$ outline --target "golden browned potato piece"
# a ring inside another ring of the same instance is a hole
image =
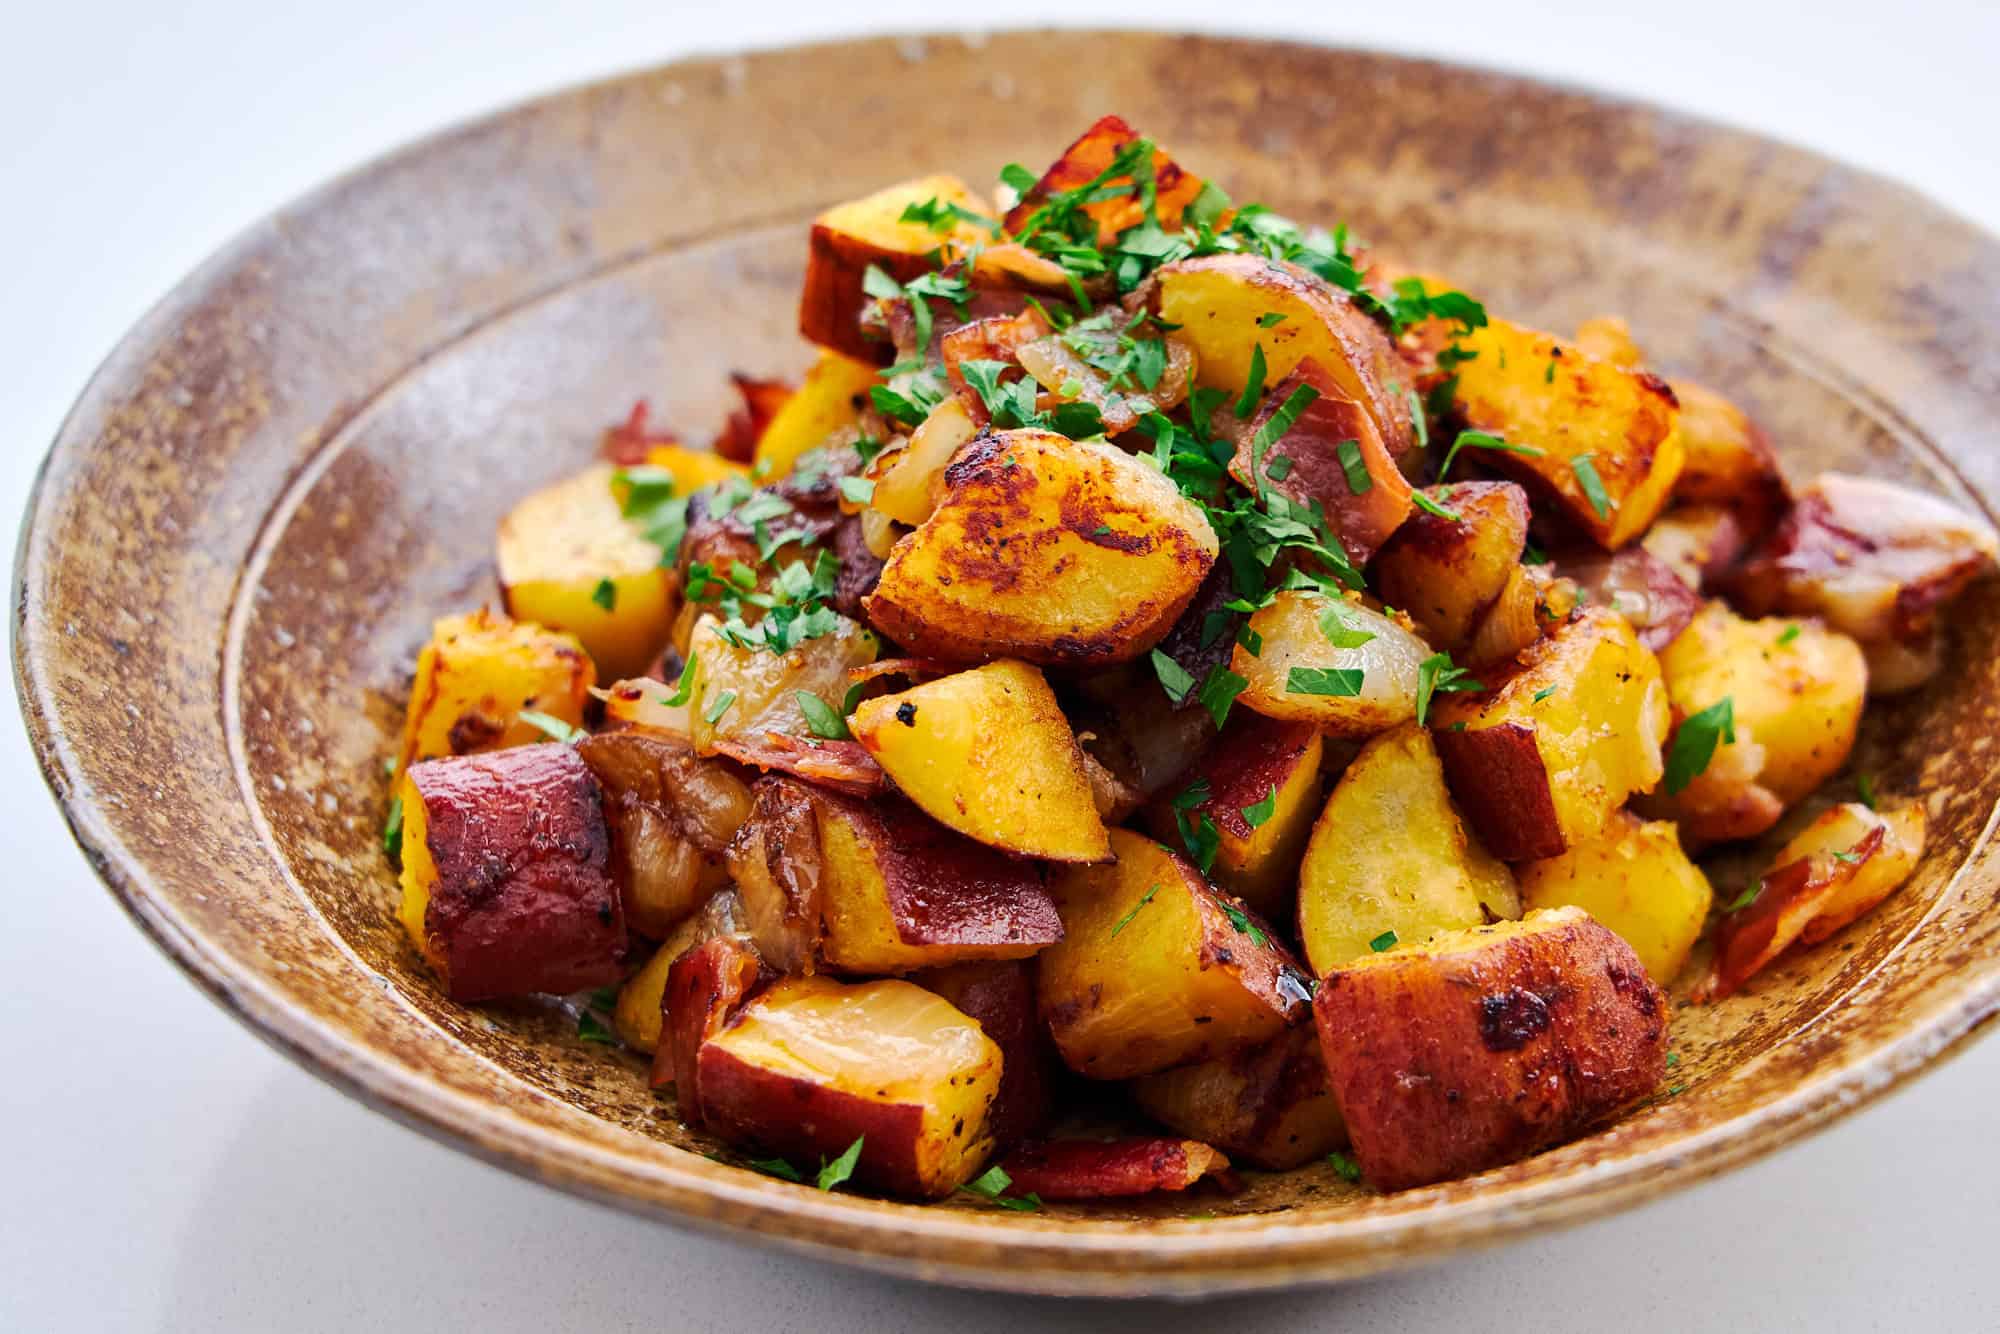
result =
[[[503,517],[496,534],[496,565],[507,609],[512,618],[575,634],[590,655],[601,678],[616,679],[643,674],[667,644],[679,603],[678,578],[661,563],[661,552],[622,511],[612,486],[613,468],[599,464],[529,495]]]
[[[709,1130],[731,1142],[784,1156],[806,1166],[838,1157],[857,1140],[863,1141],[853,1178],[862,1185],[913,1198],[939,1198],[977,1174],[992,1147],[987,1118],[1002,1081],[1002,1054],[976,1023],[933,992],[897,979],[845,984],[821,977],[783,979],[749,1002],[731,1023],[701,1045],[697,1059],[702,1118]]]
[[[1181,821],[1198,830],[1205,817],[1217,832],[1216,854],[1209,874],[1261,914],[1277,921],[1290,915],[1297,867],[1319,806],[1323,737],[1310,723],[1285,723],[1240,710],[1192,768],[1183,774],[1179,792],[1150,806],[1147,823],[1162,841],[1176,842]]]
[[[962,663],[1009,655],[1044,665],[1079,666],[1127,661],[1147,651],[1165,635],[1201,584],[1220,548],[1206,517],[1160,472],[1112,445],[1078,441],[1038,429],[985,434],[962,448],[945,471],[943,496],[929,518],[895,547],[865,608],[875,626],[916,654]]]
[[[1591,608],[1530,648],[1509,669],[1487,681],[1485,691],[1439,695],[1431,709],[1435,740],[1453,796],[1490,851],[1508,862],[1549,857],[1596,837],[1631,794],[1651,789],[1664,772],[1661,749],[1669,723],[1668,697],[1657,658],[1640,643],[1628,621],[1608,610]]]
[[[1249,382],[1253,351],[1261,347],[1267,385],[1286,377],[1304,358],[1312,357],[1348,398],[1363,405],[1373,422],[1383,448],[1399,463],[1409,456],[1415,444],[1409,402],[1398,387],[1410,376],[1383,328],[1345,293],[1299,267],[1247,254],[1221,254],[1175,261],[1158,270],[1154,307],[1161,320],[1177,326],[1196,351],[1198,384],[1240,397]],[[1263,322],[1272,313],[1284,317],[1268,328]]]
[[[1141,835],[1117,829],[1111,832],[1114,865],[1068,868],[1054,876],[1050,888],[1064,922],[1064,939],[1039,955],[1038,995],[1041,1013],[1068,1067],[1093,1079],[1121,1079],[1147,1074],[1273,1038],[1304,1013],[1309,992],[1303,975],[1279,942],[1244,908],[1213,890],[1189,862]]]
[[[675,495],[689,495],[698,490],[736,478],[749,479],[750,469],[747,465],[708,450],[694,449],[679,445],[660,445],[648,448],[644,458],[644,465],[660,469],[673,479]]]
[[[1120,116],[1106,114],[1068,146],[1045,173],[1008,212],[1003,222],[1009,235],[1022,235],[1036,210],[1051,195],[1074,190],[1092,182],[1112,166],[1119,153],[1140,137]],[[1156,146],[1152,159],[1156,203],[1155,215],[1164,229],[1178,228],[1184,208],[1201,192],[1203,181],[1181,169],[1165,151]],[[1138,223],[1146,214],[1129,175],[1107,180],[1108,195],[1084,205],[1080,210],[1098,224],[1098,241],[1107,248],[1118,233]]]
[[[1644,368],[1644,356],[1633,338],[1627,321],[1619,317],[1601,316],[1582,321],[1577,327],[1575,345],[1586,355],[1624,369],[1637,371]]]
[[[1413,717],[1421,662],[1430,655],[1429,647],[1395,620],[1360,604],[1304,589],[1283,590],[1250,617],[1232,652],[1231,669],[1248,683],[1236,702],[1269,718],[1313,723],[1331,737],[1367,737]]]
[[[1042,673],[1025,663],[1003,660],[860,703],[850,723],[855,736],[910,799],[934,819],[976,841],[1017,855],[1069,862],[1099,862],[1109,855],[1105,829],[1092,800],[1090,779],[1074,735]]]
[[[1004,1054],[1000,1092],[991,1110],[988,1126],[997,1146],[1003,1150],[1044,1130],[1053,1112],[1058,1064],[1052,1044],[1039,1018],[1035,995],[1035,964],[1031,959],[964,963],[917,973],[908,979],[935,992],[978,1023]]]
[[[865,360],[856,360],[831,350],[823,350],[797,389],[784,403],[757,439],[752,471],[757,478],[771,482],[788,475],[800,456],[826,442],[836,432],[854,425],[870,405],[869,389],[880,381],[877,367]]]
[[[1458,1177],[1521,1158],[1574,1137],[1655,1090],[1664,1072],[1668,1033],[1668,1000],[1625,943],[1578,908],[1532,913],[1527,918],[1435,937],[1428,943],[1360,958],[1322,979],[1314,1007],[1332,1087],[1361,1169],[1371,1185],[1390,1192]]]
[[[1317,1032],[1311,1024],[1292,1028],[1270,1042],[1137,1079],[1129,1086],[1135,1102],[1147,1115],[1173,1131],[1213,1145],[1267,1170],[1281,1171],[1299,1167],[1345,1145],[1347,1138],[1328,1080]]]
[[[1628,942],[1655,981],[1665,985],[1680,971],[1705,923],[1714,895],[1705,874],[1683,853],[1675,826],[1669,821],[1644,822],[1625,812],[1618,812],[1601,835],[1554,858],[1521,864],[1516,871],[1524,905],[1531,910],[1572,905],[1583,909]]]
[[[1752,621],[1739,616],[1718,600],[1709,603],[1659,657],[1676,723],[1725,699],[1730,700],[1736,741],[1720,743],[1710,766],[1725,784],[1688,787],[1695,797],[1683,803],[1691,815],[1716,804],[1745,779],[1771,791],[1781,805],[1792,805],[1837,771],[1850,753],[1865,700],[1867,675],[1864,657],[1855,642],[1812,621],[1775,617]],[[1753,748],[1762,749],[1762,764],[1750,764]],[[1728,752],[1741,748],[1744,764]],[[1661,793],[1677,802],[1679,794]]]
[[[598,785],[572,747],[550,743],[485,754],[423,761],[403,773],[399,786],[403,817],[400,921],[454,1000],[469,1002],[534,993],[564,994],[617,981],[626,941],[618,891],[609,874],[609,845]]]
[[[1797,942],[1818,943],[1869,911],[1907,880],[1921,857],[1927,831],[1923,806],[1914,802],[1882,814],[1854,802],[1827,810],[1777,853],[1751,901],[1725,915],[1716,933],[1716,951],[1710,975],[1701,990],[1703,998],[1724,998]]]
[[[399,773],[422,759],[482,752],[545,741],[549,733],[520,719],[522,711],[536,711],[580,727],[588,694],[596,679],[592,662],[575,636],[482,611],[436,621],[431,641],[419,654],[398,761]]]
[[[905,208],[934,200],[990,217],[992,209],[954,176],[936,175],[904,182],[834,207],[814,220],[799,313],[799,331],[806,339],[852,358],[884,364],[891,358],[890,346],[863,337],[860,316],[868,297],[863,288],[864,273],[872,264],[900,283],[934,270],[933,255],[942,248],[953,253],[992,239],[987,229],[960,219],[942,236],[924,223],[901,221]]]
[[[656,1052],[661,1041],[667,986],[673,963],[704,941],[725,937],[748,943],[749,934],[739,895],[730,887],[716,892],[699,910],[685,918],[648,959],[647,963],[620,986],[613,1011],[613,1028],[626,1044],[649,1055]]]
[[[881,646],[878,636],[859,624],[834,612],[835,629],[831,633],[800,641],[782,655],[732,642],[712,613],[696,622],[688,653],[695,666],[692,680],[691,737],[699,754],[711,755],[729,741],[761,742],[769,733],[791,738],[813,735],[798,694],[809,693],[837,715],[844,704],[850,670],[875,662]]]
[[[1376,589],[1385,602],[1406,611],[1430,645],[1454,652],[1470,640],[1483,614],[1500,597],[1511,575],[1518,569],[1528,534],[1529,508],[1526,492],[1512,483],[1470,482],[1426,488],[1425,495],[1456,518],[1421,509],[1411,514],[1376,558],[1372,574]]]
[[[1789,492],[1772,446],[1765,434],[1726,398],[1704,386],[1684,379],[1670,382],[1680,406],[1679,420],[1686,453],[1685,464],[1673,490],[1677,502],[1723,506],[1736,517],[1747,539],[1756,540],[1776,522],[1789,503]]]
[[[1299,873],[1298,920],[1300,944],[1316,976],[1356,958],[1401,943],[1418,944],[1438,932],[1478,925],[1494,917],[1518,917],[1521,907],[1512,874],[1471,835],[1450,801],[1437,752],[1427,731],[1411,722],[1368,741],[1343,774],[1315,824]]]
[[[1492,449],[1477,450],[1479,461],[1500,469],[1538,495],[1552,499],[1577,528],[1607,550],[1615,550],[1641,535],[1664,507],[1683,466],[1684,452],[1673,393],[1662,379],[1593,359],[1545,334],[1496,320],[1466,337],[1462,345],[1477,355],[1456,367],[1455,410],[1466,425],[1540,452],[1532,455]],[[1593,478],[1602,491],[1593,495]]]

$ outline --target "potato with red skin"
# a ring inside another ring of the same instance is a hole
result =
[[[894,355],[888,343],[869,340],[862,331],[861,314],[869,298],[863,287],[866,270],[873,265],[898,282],[908,282],[935,269],[934,252],[968,248],[992,239],[979,225],[959,220],[942,236],[924,223],[901,221],[905,209],[934,199],[985,215],[992,210],[954,176],[929,176],[895,185],[820,213],[811,228],[806,274],[800,291],[799,332],[810,341],[860,361],[886,365]]]
[[[618,890],[609,873],[609,840],[597,782],[572,747],[552,743],[418,763],[404,774],[400,786],[403,814],[403,897],[399,917],[455,1001],[469,1002],[536,993],[564,994],[618,981],[626,935]]]
[[[667,989],[672,965],[684,955],[711,939],[727,936],[748,944],[749,936],[740,897],[732,887],[717,891],[699,910],[685,919],[658,947],[641,969],[627,978],[618,991],[612,1017],[614,1030],[626,1044],[649,1055],[657,1052],[666,1018]]]
[[[702,1123],[725,1140],[807,1163],[836,1158],[858,1139],[863,1143],[852,1178],[860,1185],[911,1198],[937,1198],[950,1193],[979,1171],[992,1147],[988,1118],[1001,1083],[1002,1052],[978,1025],[942,998],[908,982],[889,980],[844,984],[822,977],[784,979],[756,996],[700,1047],[696,1067]]]
[[[699,941],[671,963],[661,1001],[661,1027],[656,1044],[650,1082],[656,1088],[674,1085],[679,1112],[688,1124],[699,1126],[704,1121],[700,1090],[699,1054],[703,1045],[729,1022],[749,998],[772,981],[774,976],[748,939],[730,932]]]
[[[1266,392],[1263,403],[1239,443],[1228,469],[1240,484],[1259,492],[1275,491],[1308,508],[1317,502],[1350,560],[1358,566],[1366,564],[1412,512],[1411,488],[1384,444],[1370,412],[1346,392],[1320,363],[1308,355]],[[1282,435],[1258,448],[1257,439],[1268,431],[1271,421],[1303,389],[1312,395]]]
[[[1044,1200],[1084,1200],[1117,1198],[1184,1190],[1204,1177],[1228,1171],[1229,1159],[1215,1148],[1197,1141],[1171,1138],[1132,1137],[1107,1141],[1062,1140],[1021,1147],[1005,1157],[999,1166],[1012,1180],[1006,1194],[1017,1197],[1032,1194]]]
[[[1519,564],[1528,534],[1530,511],[1526,491],[1510,482],[1465,482],[1425,489],[1426,497],[1456,518],[1421,509],[1410,514],[1375,558],[1372,580],[1383,601],[1407,612],[1426,640],[1435,647],[1453,652],[1471,639],[1481,616],[1499,598]]]
[[[1590,551],[1556,554],[1553,562],[1558,573],[1575,584],[1585,605],[1605,607],[1630,621],[1641,643],[1658,655],[1693,619],[1703,604],[1700,595],[1673,568],[1637,543],[1612,554]]]
[[[1129,1087],[1135,1102],[1147,1115],[1173,1131],[1211,1145],[1259,1167],[1275,1171],[1289,1170],[1320,1158],[1348,1143],[1345,1128],[1332,1094],[1315,1026],[1301,1025],[1266,1043],[1137,1079]]]
[[[1790,505],[1789,491],[1768,438],[1738,407],[1718,393],[1688,379],[1669,382],[1679,405],[1679,420],[1687,458],[1672,490],[1677,503],[1710,504],[1724,507],[1737,519],[1748,539],[1754,541],[1768,531]]]
[[[1158,838],[1171,844],[1178,840],[1177,813],[1194,826],[1205,816],[1213,822],[1220,838],[1210,875],[1262,915],[1278,920],[1289,916],[1297,866],[1318,809],[1323,736],[1310,723],[1278,721],[1241,709],[1235,712],[1222,734],[1148,812],[1147,823]],[[1208,795],[1181,810],[1173,804],[1185,793],[1198,790]],[[1249,812],[1271,802],[1254,826]]]
[[[1314,1009],[1333,1090],[1364,1177],[1378,1189],[1392,1192],[1468,1175],[1518,1159],[1575,1137],[1653,1091],[1663,1077],[1668,1039],[1668,1000],[1626,943],[1574,907],[1434,937],[1423,946],[1406,946],[1355,960],[1322,979]]]
[[[1003,1150],[1043,1131],[1054,1111],[1054,1090],[1059,1071],[1054,1049],[1037,1011],[1033,962],[1026,960],[963,963],[913,974],[909,979],[944,998],[975,1022],[1003,1053],[1001,1087],[989,1115],[989,1128],[997,1148]]]

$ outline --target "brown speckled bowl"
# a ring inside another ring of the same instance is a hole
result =
[[[255,228],[181,285],[110,357],[66,423],[32,501],[16,567],[17,673],[32,739],[81,846],[134,918],[218,1001],[312,1070],[388,1112],[505,1167],[648,1214],[894,1272],[1019,1291],[1193,1294],[1353,1275],[1594,1215],[1748,1160],[1864,1103],[1959,1045],[2000,1006],[2000,872],[1992,845],[2000,595],[1974,594],[1941,685],[1871,715],[1857,759],[1883,790],[1926,793],[1935,842],[1914,882],[1852,931],[1775,969],[1729,1003],[1676,1013],[1679,1091],[1595,1137],[1466,1181],[1378,1198],[1321,1169],[1252,1178],[1243,1194],[1016,1215],[970,1200],[924,1208],[814,1192],[710,1161],[626,1055],[576,1040],[574,1020],[550,1007],[459,1008],[441,1000],[391,920],[392,877],[378,847],[388,754],[413,656],[433,616],[494,597],[489,537],[512,499],[590,458],[599,431],[640,395],[699,439],[719,423],[728,370],[792,375],[807,357],[792,328],[807,218],[824,205],[926,169],[990,180],[1005,160],[1045,160],[1098,113],[1117,109],[1240,198],[1334,218],[1550,329],[1605,311],[1627,314],[1660,368],[1704,378],[1740,400],[1776,435],[1795,474],[1830,465],[1907,480],[1988,511],[2000,490],[2000,243],[1905,190],[1785,146],[1628,104],[1500,76],[1374,55],[1233,40],[1067,33],[861,42],[681,64],[558,95],[433,139],[336,183]]]

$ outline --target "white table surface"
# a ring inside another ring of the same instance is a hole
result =
[[[1178,1317],[1150,1305],[1065,1304],[927,1289],[685,1235],[525,1183],[396,1127],[289,1065],[203,999],[122,917],[68,840],[9,707],[0,707],[0,809],[7,812],[0,972],[13,999],[0,1019],[0,1329],[478,1327],[496,1330],[737,1328],[912,1330],[1147,1328]],[[847,31],[935,26],[957,10],[886,0],[858,21],[787,0],[677,12],[667,3],[264,3],[71,3],[10,6],[0,36],[0,386],[0,516],[20,514],[33,470],[69,403],[113,341],[190,267],[256,217],[335,173],[433,128],[565,83],[684,54]],[[1913,1088],[1770,1160],[1619,1217],[1429,1269],[1328,1291],[1231,1301],[1223,1316],[1235,1330],[1396,1327],[1899,1329],[2000,1328],[2000,1175],[1989,1110],[2000,1097],[2000,1042],[1986,1042]],[[2000,158],[1989,142],[2000,103],[2000,4],[1679,2],[1603,19],[1601,3],[1352,5],[1150,2],[1124,21],[1306,36],[1471,60],[1624,91],[1772,132],[1897,176],[2000,229]],[[993,10],[1017,23],[1118,19],[1112,7],[1032,3]]]

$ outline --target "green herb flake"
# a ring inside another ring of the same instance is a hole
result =
[[[1726,698],[1685,718],[1676,730],[1665,765],[1664,781],[1665,791],[1670,795],[1679,793],[1707,768],[1720,742],[1734,743],[1733,697]]]
[[[1415,719],[1419,725],[1427,725],[1430,708],[1434,695],[1439,692],[1475,692],[1485,689],[1482,683],[1469,677],[1466,669],[1455,666],[1447,653],[1439,652],[1424,660],[1419,666]]]
[[[843,716],[812,691],[798,690],[795,695],[808,727],[814,736],[829,740],[850,740],[850,733]]]
[[[1571,468],[1587,500],[1600,520],[1607,519],[1615,508],[1595,467],[1592,454],[1586,453],[1575,456],[1571,461]]]
[[[1235,407],[1234,414],[1240,420],[1247,420],[1253,415],[1263,392],[1267,372],[1265,356],[1260,343],[1253,346],[1248,375],[1244,390]]]
[[[838,485],[841,496],[850,502],[860,505],[868,505],[872,500],[875,483],[867,478],[852,475],[841,478]]]
[[[1762,879],[1750,883],[1737,897],[1724,907],[1723,913],[1733,913],[1748,907],[1758,899],[1763,888]]]
[[[1776,639],[1776,644],[1781,647],[1786,646],[1798,639],[1801,633],[1801,626],[1795,622],[1787,626]]]
[[[1220,833],[1212,818],[1205,813],[1191,821],[1185,809],[1175,809],[1176,828],[1185,851],[1205,875],[1210,871],[1219,849]]]
[[[1395,930],[1389,929],[1369,941],[1369,946],[1372,952],[1379,953],[1387,951],[1398,944],[1398,936]]]
[[[691,696],[698,657],[698,653],[690,653],[676,681],[676,688],[673,694],[662,698],[661,703],[670,708],[678,708],[687,705]]]
[[[1860,855],[1850,850],[1845,851],[1837,851],[1831,854],[1833,859],[1844,864],[1857,864],[1863,859]]]
[[[1676,1051],[1670,1051],[1666,1054],[1665,1063],[1666,1067],[1671,1068],[1678,1066],[1680,1062],[1680,1054]]]
[[[391,798],[383,830],[383,845],[387,856],[393,860],[400,860],[404,822],[403,798],[399,795]]]
[[[863,1148],[865,1135],[856,1139],[844,1152],[830,1162],[824,1163],[817,1174],[816,1183],[818,1190],[828,1192],[851,1178]]]
[[[1551,686],[1545,687],[1535,693],[1531,698],[1531,702],[1541,702],[1553,696],[1557,691],[1557,686]]]
[[[1351,493],[1358,496],[1366,493],[1372,489],[1374,483],[1357,440],[1348,439],[1336,443],[1336,455],[1344,472],[1347,485]]]
[[[555,741],[569,743],[581,740],[587,735],[584,731],[561,719],[540,711],[522,709],[517,716],[520,721],[541,730]]]
[[[803,1183],[803,1177],[796,1167],[784,1159],[778,1158],[746,1160],[744,1166],[764,1174],[795,1183]]]
[[[618,1044],[619,1039],[614,1031],[601,1022],[593,1012],[587,1009],[578,1014],[577,1036],[584,1041],[613,1045]]]
[[[1000,170],[1000,181],[1023,198],[1037,187],[1038,178],[1018,163],[1008,163]]]
[[[1283,322],[1287,317],[1283,312],[1267,312],[1259,317],[1256,322],[1259,327],[1265,329],[1270,329]]]
[[[1115,923],[1108,935],[1114,937],[1137,916],[1140,911],[1151,902],[1159,891],[1160,886],[1154,884],[1134,906]]]
[[[1262,475],[1261,462],[1266,451],[1289,431],[1298,418],[1320,395],[1311,384],[1300,384],[1256,432],[1252,439],[1251,450],[1253,478]],[[1261,493],[1263,488],[1260,481],[1258,488]]]
[[[1416,508],[1428,514],[1456,523],[1463,523],[1463,516],[1456,511],[1438,502],[1421,490],[1416,490],[1411,492],[1411,499]]]
[[[1263,644],[1263,636],[1246,623],[1238,631],[1235,642],[1240,645],[1253,657],[1260,657]]]
[[[1349,650],[1358,648],[1372,641],[1377,637],[1374,632],[1361,629],[1350,624],[1346,618],[1344,601],[1331,601],[1318,620],[1318,627],[1330,645],[1337,649]]]
[[[1511,442],[1489,432],[1470,429],[1460,431],[1449,448],[1438,471],[1438,476],[1441,480],[1448,475],[1451,466],[1461,448],[1477,448],[1509,453],[1527,457],[1541,457],[1546,452],[1539,447]]]
[[[617,600],[617,589],[613,580],[607,577],[599,579],[591,594],[591,601],[605,611],[610,612],[615,609]]]
[[[1878,809],[1876,792],[1871,775],[1864,773],[1860,773],[1855,776],[1855,784],[1858,796],[1864,805],[1872,811]]]
[[[737,699],[737,691],[725,690],[702,712],[703,721],[710,726],[716,725],[720,720],[733,706]]]
[[[1234,929],[1240,934],[1247,935],[1255,946],[1262,947],[1269,944],[1269,938],[1248,915],[1242,908],[1226,900],[1219,900],[1223,911]]]
[[[1333,697],[1358,697],[1364,680],[1364,669],[1294,667],[1288,671],[1286,693]]]
[[[1149,657],[1160,682],[1171,701],[1177,705],[1183,702],[1196,684],[1194,678],[1170,656],[1158,649],[1153,649]]]
[[[1327,1161],[1339,1178],[1352,1183],[1359,1183],[1362,1178],[1362,1170],[1354,1158],[1342,1151],[1333,1151],[1327,1155]]]
[[[1289,455],[1278,455],[1273,457],[1265,464],[1264,475],[1274,482],[1282,482],[1291,472],[1295,462]]]
[[[1241,814],[1252,830],[1259,828],[1270,820],[1275,813],[1277,802],[1277,785],[1272,784],[1264,798],[1250,806],[1241,809]]]
[[[1040,1198],[1034,1193],[1016,1197],[1003,1194],[1012,1184],[1012,1179],[997,1163],[980,1176],[960,1187],[961,1190],[988,1200],[1005,1208],[1020,1212],[1030,1212],[1040,1208]]]

